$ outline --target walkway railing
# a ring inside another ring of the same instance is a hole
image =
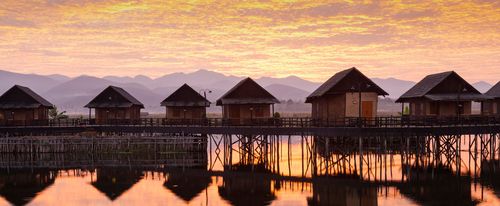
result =
[[[0,126],[39,126],[62,127],[74,127],[94,125],[111,125],[134,126],[177,126],[206,127],[228,127],[237,126],[260,127],[282,127],[301,128],[324,127],[359,127],[382,128],[407,127],[430,127],[463,126],[494,125],[500,125],[500,116],[489,116],[469,115],[460,117],[454,116],[445,117],[429,116],[394,116],[367,118],[356,118],[352,117],[319,119],[307,118],[263,118],[241,119],[210,118],[202,119],[176,119],[154,118],[144,118],[132,120],[110,119],[96,123],[94,119],[88,119],[76,118],[52,120],[31,121],[7,120],[0,121]]]

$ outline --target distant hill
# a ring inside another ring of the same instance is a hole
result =
[[[473,83],[472,86],[474,86],[479,92],[484,93],[490,89],[493,85],[492,85],[488,83],[483,81],[478,81],[480,82]]]
[[[372,78],[372,82],[373,81],[379,86],[386,91],[389,95],[388,97],[395,99],[399,98],[401,95],[407,91],[416,84],[416,82],[410,81],[401,80],[393,78],[384,78],[386,79],[380,78]]]
[[[272,84],[265,87],[266,91],[267,90],[277,98],[280,100],[288,100],[290,99],[294,101],[300,102],[304,102],[306,98],[310,93],[310,92],[304,90],[289,86],[280,84]]]
[[[20,85],[29,87],[36,92],[42,93],[62,82],[56,79],[51,78],[47,76],[32,74],[23,74],[11,72],[0,70],[0,92],[2,93],[4,92],[14,85]]]
[[[159,110],[160,103],[162,96],[153,92],[143,85],[136,83],[119,83],[100,78],[88,76],[80,76],[59,85],[49,90],[42,95],[47,98],[47,99],[61,108],[73,112],[80,112],[84,110],[83,106],[108,86],[111,85],[122,87],[142,102],[146,108],[155,111]]]
[[[210,90],[206,97],[213,103],[238,82],[246,77],[230,76],[207,70],[200,70],[189,73],[173,73],[157,78],[152,78],[142,75],[131,77],[108,76],[101,78],[83,75],[73,78],[56,74],[52,75],[22,74],[0,70],[0,93],[4,92],[15,84],[27,86],[48,99],[62,109],[72,113],[85,113],[89,111],[82,107],[107,86],[112,85],[122,87],[144,103],[148,112],[163,112],[164,108],[160,108],[160,102],[183,84],[188,83],[197,91]],[[319,87],[321,83],[313,82],[293,76],[282,78],[263,77],[254,79],[280,100],[293,100],[294,103],[275,107],[280,111],[285,112],[289,110],[302,112],[310,110],[310,105],[303,103],[306,97],[314,90]],[[379,109],[382,111],[401,110],[393,101],[413,86],[415,82],[389,78],[373,78],[373,81],[389,93],[389,98],[381,100]],[[491,88],[491,84],[484,82],[477,82],[473,84],[479,91],[484,92]],[[213,106],[208,111],[220,111],[220,108]]]
[[[287,86],[299,89],[303,91],[306,91],[310,93],[319,87],[321,83],[312,82],[307,80],[305,80],[295,76],[290,76],[283,78],[279,78],[263,77],[255,80],[258,82],[258,83],[265,87],[276,84],[276,85],[280,85]]]

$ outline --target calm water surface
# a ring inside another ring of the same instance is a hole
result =
[[[137,157],[128,155],[106,156],[49,155],[32,157],[13,155],[1,155],[0,184],[0,205],[288,205],[456,205],[500,205],[500,190],[499,161],[491,158],[479,160],[473,158],[468,151],[461,151],[460,164],[445,164],[441,167],[434,167],[430,164],[420,167],[416,166],[416,157],[406,158],[400,154],[378,154],[367,151],[363,157],[363,172],[360,173],[359,154],[351,154],[347,156],[337,155],[327,156],[332,163],[337,163],[327,171],[319,169],[318,176],[312,179],[311,163],[306,144],[301,146],[300,138],[292,138],[289,146],[283,138],[274,166],[265,168],[258,164],[253,167],[241,164],[240,155],[235,148],[232,158],[233,168],[223,167],[224,157],[222,150],[216,151],[217,145],[212,142],[212,148],[207,148],[208,153],[199,155],[171,154]],[[193,158],[202,160],[200,166],[193,166]],[[40,165],[52,165],[51,169],[40,167]],[[172,162],[173,157],[176,167],[167,166]],[[325,168],[325,162],[316,167]],[[433,161],[431,157],[421,162]],[[77,169],[72,164],[81,165]],[[207,168],[213,168],[209,173]]]

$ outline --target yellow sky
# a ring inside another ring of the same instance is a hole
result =
[[[340,70],[355,66],[371,77],[392,77],[417,81],[427,74],[454,69],[470,81],[486,80],[492,83],[500,80],[500,4],[498,0],[445,1],[441,0],[363,1],[345,1],[263,0],[259,1],[195,0],[169,1],[161,0],[127,1],[83,0],[1,0],[0,5],[0,69],[16,72],[46,74],[58,73],[73,76],[84,74],[99,76],[112,75],[127,76],[144,75],[156,77],[175,72],[188,72],[200,69],[207,69],[234,75],[258,77],[263,76],[281,77],[294,75],[315,81],[323,81]]]

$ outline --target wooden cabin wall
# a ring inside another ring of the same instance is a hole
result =
[[[166,107],[166,118],[169,119],[200,119],[205,118],[206,111],[206,107]],[[183,111],[186,110],[186,112]]]
[[[16,123],[12,122],[12,124],[21,125],[29,125],[34,124],[39,125],[42,123],[38,121],[40,120],[48,120],[48,108],[44,107],[39,107],[41,108],[29,109],[4,109],[0,110],[0,121],[6,121],[4,120],[11,121],[16,121],[14,122]]]
[[[343,118],[345,115],[345,95],[341,94],[343,95],[326,95],[326,96],[315,99],[312,103],[312,110],[311,117],[315,119],[332,119]]]
[[[245,104],[243,105],[225,105],[223,106],[224,114],[224,118],[234,119],[235,118],[245,119],[256,118],[268,118],[272,117],[270,106],[269,104]],[[253,115],[251,110],[249,109],[253,107]]]
[[[457,102],[438,102],[432,101],[416,100],[411,102],[410,103],[410,115],[417,116],[457,116]],[[462,115],[472,115],[472,101],[466,101],[462,103],[463,107],[463,111]]]
[[[348,117],[359,117],[359,104],[361,103],[362,105],[362,117],[368,117],[372,118],[377,116],[378,96],[378,94],[373,92],[362,92],[361,95],[361,102],[359,100],[359,93],[354,92],[352,93],[346,93],[345,96],[346,96],[345,101],[345,116]],[[365,116],[364,112],[366,111],[370,111]],[[371,107],[372,108],[367,108],[367,107]]]
[[[96,123],[98,124],[102,123],[106,123],[107,120],[136,120],[140,119],[140,107],[137,107],[133,106],[135,107],[121,108],[97,108],[95,109],[95,113]]]
[[[500,99],[496,99],[496,100],[485,101],[481,103],[482,105],[482,109],[481,114],[486,115],[499,115],[500,113]]]

